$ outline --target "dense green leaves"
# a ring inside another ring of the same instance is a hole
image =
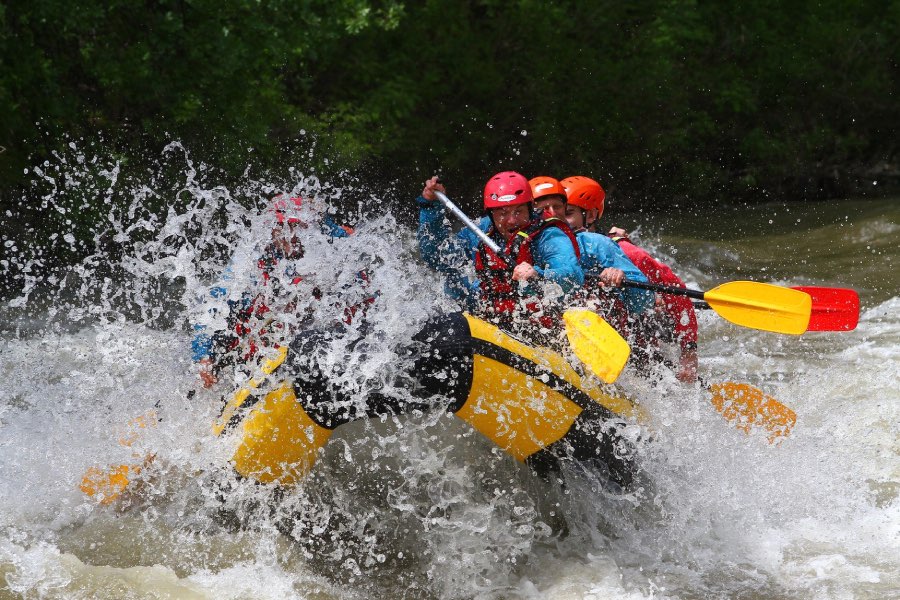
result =
[[[576,2],[461,0],[378,1],[200,0],[9,0],[0,9],[0,185],[7,193],[22,183],[23,168],[44,158],[71,138],[102,136],[110,150],[138,161],[173,138],[182,141],[196,157],[235,173],[244,172],[250,147],[257,167],[354,168],[373,184],[397,182],[412,195],[425,175],[440,168],[462,196],[474,196],[485,177],[499,168],[517,168],[528,174],[592,174],[613,191],[612,201],[662,207],[689,197],[700,202],[785,194],[810,198],[867,191],[875,177],[896,176],[900,2],[822,0],[813,2],[656,0]],[[319,147],[311,161],[304,141],[314,137]]]

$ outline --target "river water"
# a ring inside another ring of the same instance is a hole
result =
[[[109,208],[109,226],[123,244],[52,276],[16,244],[5,245],[7,266],[34,267],[25,277],[27,292],[5,293],[0,371],[4,385],[0,418],[0,598],[555,598],[882,598],[900,595],[900,391],[900,204],[895,200],[780,203],[652,216],[610,214],[604,218],[635,231],[639,243],[670,264],[692,286],[704,289],[735,279],[855,288],[863,303],[857,330],[786,336],[737,327],[708,311],[700,314],[701,373],[709,381],[739,381],[756,385],[797,412],[798,423],[782,444],[770,445],[763,434],[740,432],[714,411],[705,392],[664,375],[654,386],[626,372],[619,382],[651,415],[639,454],[647,484],[631,495],[613,494],[585,473],[567,472],[565,488],[549,486],[451,416],[438,411],[382,421],[357,422],[338,430],[307,482],[281,496],[233,478],[227,464],[233,445],[212,435],[209,424],[242,375],[236,372],[211,390],[200,389],[190,355],[191,323],[207,318],[205,293],[232,256],[241,283],[271,225],[271,214],[244,208],[238,198],[269,198],[276,188],[308,197],[305,216],[313,223],[328,204],[340,202],[340,189],[292,171],[276,185],[250,179],[241,189],[224,189],[185,158],[180,209],[153,215],[141,213],[141,194],[152,193],[153,182],[120,181],[110,167],[101,188],[136,198],[121,211]],[[332,322],[360,296],[355,273],[368,268],[377,296],[365,353],[334,347],[335,376],[354,390],[381,381],[396,360],[393,349],[413,334],[428,315],[452,309],[438,278],[417,261],[413,233],[388,215],[372,215],[347,239],[330,240],[312,227],[304,232],[307,253],[297,266],[323,294],[323,300],[299,300],[320,324]],[[152,455],[155,459],[124,497],[107,507],[78,490],[88,468],[141,463]],[[51,185],[45,168],[32,174],[49,185],[41,196],[23,199],[66,210],[64,185],[88,185],[81,161],[64,157]],[[129,447],[118,441],[134,418],[154,410],[154,416]],[[284,526],[286,518],[296,519],[292,536]]]

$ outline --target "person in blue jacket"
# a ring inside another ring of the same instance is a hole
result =
[[[436,176],[428,180],[417,202],[420,208],[418,238],[421,256],[426,263],[445,275],[448,292],[481,316],[507,329],[525,334],[553,334],[560,331],[562,300],[584,284],[584,275],[579,262],[577,241],[565,221],[555,217],[545,218],[535,208],[528,180],[518,172],[506,171],[489,178],[484,190],[483,205],[487,217],[480,222],[481,228],[505,250],[500,256],[484,245],[472,231],[464,230],[452,237],[442,204],[436,202],[435,191],[446,191]]]
[[[629,321],[633,321],[635,316],[654,306],[655,292],[623,286],[624,279],[647,283],[646,276],[609,237],[590,232],[582,228],[574,229],[580,252],[580,261],[585,277],[585,286],[575,298],[599,313],[626,338],[630,332]],[[559,218],[566,218],[568,207],[567,189],[557,179],[541,176],[529,180],[536,207],[547,215]]]

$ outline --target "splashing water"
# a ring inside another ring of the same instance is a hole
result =
[[[0,409],[1,571],[10,594],[48,598],[141,597],[228,598],[530,598],[883,597],[900,586],[897,437],[900,299],[893,288],[860,283],[866,308],[857,331],[792,338],[738,328],[709,313],[701,315],[701,366],[707,379],[745,381],[761,387],[798,412],[798,425],[779,446],[736,430],[712,408],[704,391],[677,383],[667,372],[652,383],[625,372],[620,385],[652,415],[646,427],[633,426],[643,484],[630,494],[613,494],[589,470],[570,465],[563,473],[564,485],[545,482],[439,407],[400,417],[356,421],[338,429],[305,482],[287,491],[238,479],[228,465],[235,441],[213,437],[210,428],[225,398],[249,376],[240,369],[225,370],[211,390],[201,387],[190,350],[194,324],[221,327],[227,299],[259,283],[256,261],[272,232],[271,198],[278,193],[305,198],[299,217],[307,224],[320,223],[330,208],[346,206],[348,190],[296,171],[222,185],[214,168],[194,164],[182,146],[172,143],[146,177],[126,176],[113,158],[89,154],[73,144],[70,153],[33,169],[34,192],[21,202],[51,213],[57,227],[44,241],[10,233],[4,241],[1,371],[6,390]],[[405,389],[390,389],[401,360],[397,352],[431,315],[456,309],[442,294],[441,281],[418,263],[413,236],[390,214],[369,214],[349,237],[333,238],[312,224],[301,231],[305,254],[290,261],[303,281],[276,306],[276,332],[330,327],[378,290],[364,320],[352,319],[348,335],[333,337],[319,361],[328,367],[332,383],[356,398],[386,388],[402,399]],[[736,276],[726,261],[788,285],[823,281],[824,264],[813,261],[787,275],[778,274],[753,240],[717,242],[688,237],[674,241],[681,253],[663,252],[695,288]],[[87,468],[118,464],[145,464],[122,500],[104,506],[77,489]],[[891,261],[899,246],[896,211],[847,222]],[[793,237],[797,248],[818,246],[826,226]],[[230,264],[228,297],[209,297]],[[87,210],[101,216],[102,229],[81,220]],[[859,261],[857,251],[844,248],[840,260]],[[59,255],[73,266],[56,266]]]

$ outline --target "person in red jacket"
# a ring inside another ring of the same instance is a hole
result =
[[[680,355],[676,373],[678,379],[689,384],[697,380],[698,357],[697,350],[697,332],[698,328],[695,310],[689,297],[661,293],[657,295],[655,310],[647,311],[647,316],[642,319],[639,335],[643,338],[644,346],[647,350],[647,360],[653,360],[658,352],[659,342],[674,342],[678,344]],[[612,227],[608,235],[616,242],[626,255],[647,277],[650,282],[660,284],[685,288],[684,282],[665,264],[655,259],[645,250],[633,244],[624,229]]]

